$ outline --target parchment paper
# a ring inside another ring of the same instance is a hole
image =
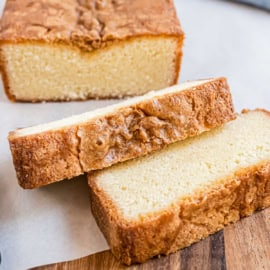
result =
[[[0,269],[25,269],[31,267],[65,260],[69,260],[95,253],[108,248],[108,247],[91,214],[87,184],[84,177],[55,184],[34,190],[23,190],[18,186],[6,137],[9,131],[19,128],[46,122],[101,107],[117,101],[95,101],[62,103],[30,104],[10,103],[0,88],[0,250],[2,257]],[[270,109],[270,13],[230,2],[214,0],[175,0],[177,10],[186,34],[184,54],[181,77],[181,81],[219,76],[227,76],[231,86],[236,109],[261,107]],[[0,1],[2,7],[5,1]]]

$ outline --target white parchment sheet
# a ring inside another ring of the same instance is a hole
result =
[[[8,132],[20,127],[24,127],[62,118],[117,102],[118,101],[95,101],[62,103],[30,104],[10,103],[0,88],[0,250],[2,258],[0,269],[22,269],[65,260],[69,260],[95,253],[108,248],[108,247],[91,214],[87,183],[84,177],[62,182],[34,190],[24,190],[18,186],[9,149],[7,138]],[[177,9],[186,37],[183,62],[180,81],[219,76],[227,76],[230,83],[236,109],[262,107],[270,110],[270,13],[253,8],[224,1],[214,0],[175,0]],[[4,1],[0,1],[0,6],[4,6]]]

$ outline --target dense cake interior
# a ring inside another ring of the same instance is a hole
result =
[[[179,49],[179,38],[171,37],[160,37],[141,37],[119,42],[106,48],[88,52],[63,45],[58,45],[38,43],[31,43],[3,44],[2,49],[2,56],[6,64],[6,72],[11,93],[17,100],[31,100],[35,101],[44,100],[68,100],[94,98],[118,97],[140,95],[145,93],[150,90],[154,90],[161,89],[173,84],[176,77],[176,54]]]
[[[209,80],[204,80],[192,81],[184,83],[167,88],[157,91],[153,91],[146,94],[142,96],[131,98],[125,101],[112,105],[105,107],[107,108],[102,108],[91,111],[81,114],[70,117],[60,120],[23,129],[19,129],[15,132],[16,136],[24,136],[38,133],[43,132],[54,129],[60,129],[64,127],[85,122],[92,118],[97,117],[108,114],[120,108],[127,106],[131,106],[137,104],[135,103],[146,101],[151,99],[154,97],[160,96],[171,93],[178,92],[188,89],[199,86],[212,81],[211,79]]]
[[[239,115],[237,119],[224,125],[224,126],[210,131],[196,137],[170,145],[161,151],[159,151],[145,157],[119,164],[99,172],[94,180],[90,178],[90,181],[95,181],[98,187],[103,190],[121,212],[125,219],[135,219],[146,214],[161,210],[169,206],[183,196],[191,195],[196,190],[212,184],[216,181],[232,175],[238,169],[247,167],[266,160],[270,161],[270,118],[266,113],[259,111],[256,111],[245,114]]]

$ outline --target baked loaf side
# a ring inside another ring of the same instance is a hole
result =
[[[143,96],[134,98],[112,106],[43,125],[17,130],[9,134],[9,141],[15,167],[20,185],[25,188],[33,188],[76,176],[82,173],[110,166],[113,164],[144,155],[152,151],[160,149],[165,145],[188,137],[197,135],[205,131],[223,124],[235,118],[230,91],[225,77],[208,80],[191,82],[147,94]]]
[[[92,211],[112,250],[113,254],[125,264],[140,263],[154,256],[162,254],[168,254],[191,244],[221,229],[226,225],[251,214],[255,211],[270,206],[270,116],[268,112],[257,110],[240,115],[237,119],[220,127],[193,138],[167,146],[166,148],[145,157],[122,163],[103,170],[87,174],[90,188]]]
[[[22,101],[76,100],[92,98],[123,97],[143,94],[150,90],[161,89],[176,83],[178,77],[182,53],[183,33],[172,0],[151,1],[133,0],[117,1],[108,0],[98,1],[91,0],[85,1],[76,1],[70,0],[61,2],[54,0],[45,1],[41,0],[25,0],[17,1],[7,0],[0,26],[0,47],[1,67],[6,91],[10,99]]]

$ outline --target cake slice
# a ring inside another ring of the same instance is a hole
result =
[[[9,141],[15,167],[20,185],[25,188],[33,188],[76,176],[89,171],[104,168],[116,163],[140,156],[161,148],[165,145],[188,137],[197,135],[209,129],[223,124],[235,118],[230,91],[225,78],[214,79],[190,82],[175,86],[138,97],[111,106],[43,125],[17,130],[9,134]]]
[[[82,100],[92,98],[117,98],[127,96],[141,95],[151,90],[161,89],[177,83],[181,59],[183,39],[184,35],[177,17],[175,8],[172,0],[98,0],[77,1],[73,0],[58,1],[54,0],[23,0],[17,1],[7,0],[0,26],[0,52],[1,66],[5,89],[9,98],[14,101],[53,101]]]
[[[141,263],[154,256],[161,254],[169,254],[187,246],[221,229],[227,224],[235,222],[241,218],[250,215],[257,210],[270,206],[270,113],[262,110],[246,111],[235,120],[201,135],[168,146],[162,150],[147,156],[122,163],[100,171],[89,173],[88,177],[90,189],[92,211],[100,228],[104,234],[114,255],[124,263],[129,265],[137,262]]]

